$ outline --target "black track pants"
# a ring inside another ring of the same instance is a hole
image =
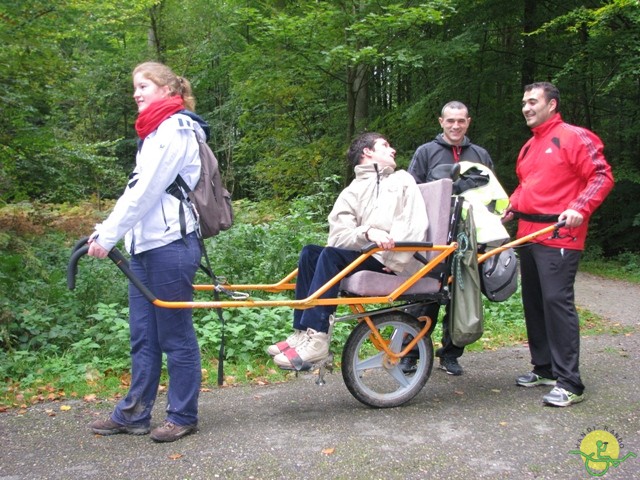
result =
[[[580,337],[578,315],[575,307],[574,284],[581,254],[578,250],[561,249],[535,244],[531,244],[519,249],[522,281],[522,295],[529,345],[534,372],[545,377],[557,378],[557,385],[576,394],[581,394],[585,388],[581,380],[579,370]]]

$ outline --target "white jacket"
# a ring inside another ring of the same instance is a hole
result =
[[[147,136],[136,157],[136,166],[129,179],[127,187],[107,219],[96,227],[98,244],[109,251],[124,236],[127,251],[132,254],[139,253],[163,246],[182,238],[179,221],[179,200],[165,191],[179,173],[191,188],[195,187],[200,175],[200,163],[199,150],[196,134],[204,139],[205,135],[199,124],[183,114],[175,114],[166,120],[153,132]],[[194,221],[187,208],[185,214],[187,234],[194,230]]]
[[[425,241],[428,224],[425,204],[421,193],[412,176],[404,170],[395,171],[390,167],[386,167],[377,172],[373,164],[355,166],[356,177],[348,187],[341,192],[329,216],[330,227],[328,245],[334,247],[352,250],[358,250],[370,243],[364,235],[370,227],[387,231],[395,242],[408,241]],[[385,251],[373,255],[395,273],[413,273],[423,265],[413,259],[413,252],[401,252]]]

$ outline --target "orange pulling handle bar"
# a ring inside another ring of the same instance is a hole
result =
[[[539,230],[528,235],[512,241],[505,244],[490,251],[478,256],[478,263],[481,263],[490,257],[498,254],[503,251],[516,246],[521,245],[530,241],[539,236],[544,234],[553,232],[558,229],[564,227],[566,222],[562,221]]]

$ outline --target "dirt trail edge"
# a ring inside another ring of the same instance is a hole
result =
[[[514,377],[530,369],[527,346],[464,354],[460,361],[466,371],[462,377],[452,377],[436,369],[421,394],[401,408],[376,410],[363,406],[349,394],[339,373],[327,376],[327,385],[317,387],[314,375],[304,375],[283,385],[225,388],[202,393],[200,432],[172,444],[154,444],[149,438],[124,435],[102,437],[91,434],[86,426],[90,420],[108,413],[113,406],[107,402],[97,405],[74,401],[37,405],[21,415],[15,410],[0,414],[0,480],[63,479],[368,479],[592,479],[579,454],[569,452],[579,450],[584,436],[595,430],[609,431],[615,438],[607,452],[624,462],[591,464],[594,468],[610,467],[602,479],[640,479],[640,385],[637,374],[640,356],[640,286],[580,274],[576,286],[576,304],[632,329],[627,333],[583,337],[582,344],[582,373],[588,396],[582,404],[562,409],[543,406],[541,399],[549,387],[523,388],[514,386]],[[161,421],[166,397],[160,396],[154,411],[154,424]]]

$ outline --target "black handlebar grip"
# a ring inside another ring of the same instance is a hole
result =
[[[153,294],[135,275],[129,267],[128,261],[118,249],[114,248],[109,252],[108,256],[125,275],[140,291],[145,297],[148,300],[152,303],[158,299]],[[89,237],[85,237],[77,242],[72,249],[72,254],[70,258],[67,270],[67,285],[70,290],[75,289],[76,278],[78,267],[78,262],[81,257],[88,253],[89,246],[87,243]]]
[[[74,248],[73,252],[70,258],[68,267],[67,272],[67,284],[69,289],[71,290],[75,289],[75,279],[77,272],[77,266],[79,258],[87,253],[90,245],[86,245],[86,239],[84,242],[84,246],[78,242]]]
[[[87,244],[90,237],[86,236],[88,237],[84,237],[77,241],[73,247],[72,248],[72,254],[82,247],[83,246]]]

